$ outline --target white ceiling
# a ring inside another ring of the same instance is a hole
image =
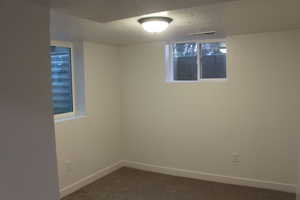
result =
[[[82,18],[89,19],[99,22],[107,22],[127,18],[146,14],[156,12],[186,8],[205,5],[208,4],[226,2],[234,0],[51,0],[51,7],[55,9],[70,15],[75,16]]]
[[[70,40],[86,40],[110,44],[121,45],[136,43],[156,41],[184,40],[199,39],[199,38],[190,36],[190,34],[204,31],[216,30],[218,35],[212,36],[218,38],[230,35],[285,30],[300,28],[300,16],[299,12],[300,4],[300,0],[240,0],[238,1],[229,1],[218,3],[208,4],[208,1],[200,1],[206,5],[196,7],[162,12],[154,15],[162,15],[172,17],[174,20],[167,31],[159,34],[151,34],[144,31],[136,20],[142,16],[128,18],[102,23],[67,15],[65,11],[54,9],[51,13],[51,35],[52,39]],[[98,19],[104,21],[119,18],[123,13],[131,15],[134,13],[134,8],[132,11],[108,15],[109,11]],[[114,10],[108,6],[107,11]],[[195,0],[187,2],[201,2]],[[78,0],[68,0],[70,1],[78,2]],[[133,1],[138,3],[138,0]],[[157,2],[158,0],[152,1]]]

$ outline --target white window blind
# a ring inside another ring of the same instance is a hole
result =
[[[56,46],[51,46],[50,49],[51,65],[52,91],[53,113],[58,114],[70,113],[74,110],[73,105],[73,101],[72,78],[72,49],[68,47]]]

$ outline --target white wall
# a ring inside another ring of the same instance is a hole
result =
[[[85,84],[87,117],[55,123],[60,182],[61,189],[89,175],[122,159],[120,127],[120,83],[122,90],[122,138],[127,150],[126,159],[153,164],[270,181],[295,184],[297,141],[297,114],[299,83],[299,62],[295,62],[299,46],[295,44],[295,37],[299,37],[299,32],[271,33],[230,37],[228,41],[229,49],[229,80],[225,82],[209,82],[194,84],[165,84],[163,44],[147,44],[131,46],[121,48],[122,82],[119,82],[119,53],[117,48],[85,42],[83,46],[86,78]],[[2,126],[0,145],[1,161],[0,198],[8,200],[23,199],[37,200],[41,199],[50,200],[58,199],[58,194],[53,126],[51,114],[50,69],[48,55],[49,14],[46,6],[36,6],[24,1],[6,0],[0,3],[0,21],[2,25],[1,38],[2,50],[0,55],[3,72],[0,77]],[[232,151],[241,154],[241,164],[236,167],[232,166],[231,159]],[[65,161],[72,162],[72,169],[70,173],[65,172]],[[10,18],[10,24],[5,20]]]
[[[160,43],[152,43],[121,47],[121,78],[122,136],[127,148],[125,159],[154,165],[206,172],[222,175],[249,178],[259,180],[290,184],[296,184],[296,165],[298,124],[299,90],[299,64],[296,60],[299,56],[299,45],[295,45],[296,37],[300,37],[299,32],[289,32],[267,33],[228,37],[228,71],[229,80],[216,82],[186,83],[165,83],[164,45]],[[237,167],[232,164],[232,155],[234,151],[240,155],[240,163]]]
[[[300,141],[300,134],[298,130],[298,139],[297,137],[298,144],[297,142],[298,150],[298,155],[297,157],[298,161],[297,172],[297,200],[300,200],[300,144],[299,139]],[[300,37],[297,37],[298,41],[296,44],[298,44],[295,46],[299,46],[300,44]],[[300,56],[298,56],[297,59],[298,59],[298,63],[300,63]],[[298,50],[298,55],[300,55],[300,49],[296,49]],[[296,116],[298,119],[299,121],[299,118],[300,117]]]
[[[0,117],[1,121],[0,144],[0,199],[7,200],[15,200],[19,199],[30,200],[58,200],[58,182],[55,149],[55,145],[51,103],[50,76],[50,69],[48,52],[49,38],[49,8],[45,5],[35,5],[30,1],[8,0],[1,0],[0,5],[0,17],[1,31],[0,36],[1,49],[0,58],[1,62],[0,85]]]
[[[298,158],[297,175],[297,189],[296,193],[297,197],[297,200],[300,200],[300,147],[299,142],[298,143],[298,154],[297,158]],[[299,141],[299,136],[298,137],[298,141]]]
[[[59,122],[55,124],[58,161],[60,184],[60,188],[63,189],[85,177],[89,176],[99,170],[109,166],[121,160],[120,139],[120,93],[119,70],[119,53],[117,47],[108,46],[84,42],[83,45],[83,63],[85,75],[86,111],[86,117]],[[65,162],[71,162],[71,169],[69,172],[66,168],[70,168],[65,165]]]
[[[296,106],[299,100],[297,93],[298,88],[296,54],[298,50],[294,39],[299,37],[299,32],[269,33],[228,37],[229,53],[228,57],[229,81],[186,84],[169,84],[165,82],[164,45],[159,43],[141,44],[119,48],[86,42],[83,43],[83,63],[85,74],[85,85],[87,113],[86,117],[55,123],[60,184],[60,188],[64,189],[99,170],[111,165],[123,159],[157,165],[224,175],[291,184],[295,184],[296,164]],[[232,152],[240,153],[241,163],[237,166],[232,166]],[[67,172],[65,162],[72,162],[71,172]]]

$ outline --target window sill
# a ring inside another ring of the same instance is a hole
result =
[[[75,120],[84,118],[88,117],[85,115],[76,115],[72,116],[63,118],[57,119],[54,120],[55,124],[58,123],[65,122],[63,121]]]
[[[168,83],[185,83],[187,84],[191,83],[195,83],[210,82],[223,82],[228,80],[227,78],[221,79],[221,78],[219,79],[205,79],[190,81],[186,80],[188,81],[175,81],[177,80],[173,81],[175,80],[171,81],[173,80],[169,81],[165,81]]]

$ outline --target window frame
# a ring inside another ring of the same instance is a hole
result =
[[[202,43],[209,43],[222,42],[226,43],[226,48],[227,46],[227,40],[223,38],[221,39],[217,39],[197,40],[175,41],[174,41],[166,43],[165,48],[165,56],[166,76],[166,82],[169,83],[197,83],[202,82],[227,81],[228,79],[228,60],[227,58],[228,52],[227,50],[226,57],[226,78],[201,78],[201,67],[202,63],[200,62],[201,58],[201,48],[200,48]],[[172,45],[176,44],[180,44],[183,43],[196,43],[198,49],[197,56],[197,80],[174,80],[174,69],[173,54]]]
[[[75,77],[75,69],[74,64],[75,66],[74,59],[74,46],[72,42],[60,41],[56,40],[52,40],[50,44],[50,46],[54,46],[70,48],[71,50],[71,64],[72,82],[72,94],[73,106],[73,110],[72,112],[57,114],[53,114],[54,118],[54,120],[59,120],[71,118],[75,117],[77,112],[76,100]],[[50,61],[51,63],[51,59],[50,57]],[[52,84],[52,79],[51,82]]]

